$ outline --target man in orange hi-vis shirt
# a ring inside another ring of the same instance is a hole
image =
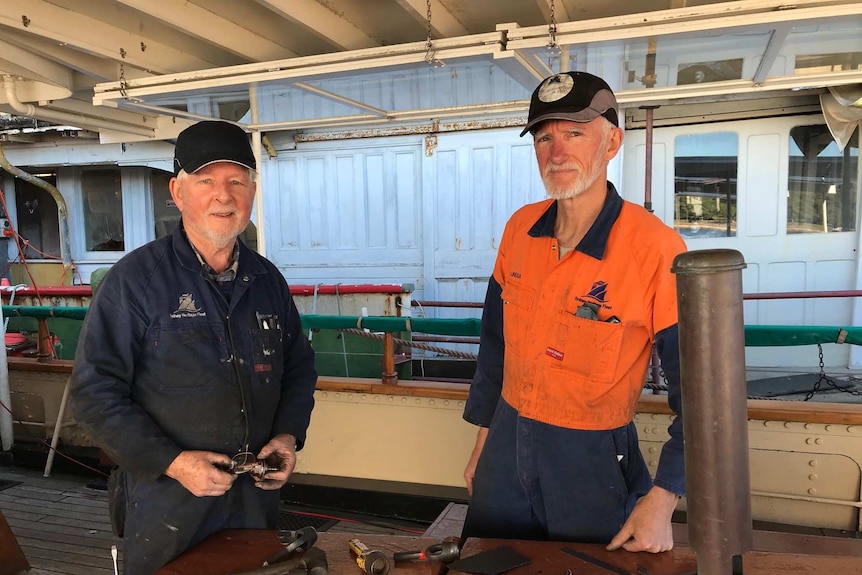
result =
[[[658,552],[672,549],[671,515],[685,488],[675,279],[670,270],[675,256],[687,248],[679,235],[641,207],[623,200],[607,178],[607,164],[619,151],[623,138],[615,95],[604,80],[584,72],[568,72],[546,78],[533,93],[525,133],[532,133],[539,169],[550,199],[520,208],[506,225],[485,300],[478,363],[463,418],[481,427],[464,475],[471,495],[463,536],[561,540],[607,543],[609,549]],[[671,438],[664,446],[654,482],[640,452],[633,418],[654,343],[669,385],[669,404],[677,416],[669,428]]]

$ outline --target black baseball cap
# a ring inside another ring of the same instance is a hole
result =
[[[577,122],[589,122],[602,115],[615,126],[619,126],[618,115],[618,105],[612,90],[604,80],[594,75],[583,72],[566,72],[551,76],[543,80],[532,94],[527,123],[520,135],[524,135],[539,123],[548,120],[567,120]]]
[[[255,158],[250,145],[249,138],[242,128],[234,124],[222,121],[201,121],[185,129],[178,135],[175,147],[174,164],[174,175],[178,174],[182,169],[187,173],[193,173],[206,166],[216,162],[230,162],[241,165],[250,169],[256,169]]]

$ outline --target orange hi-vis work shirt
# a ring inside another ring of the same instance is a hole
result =
[[[677,303],[675,277],[670,271],[674,257],[687,248],[678,234],[640,206],[621,200],[611,185],[601,214],[578,247],[559,257],[560,247],[552,232],[556,214],[556,201],[548,200],[524,206],[511,217],[504,232],[493,274],[502,289],[504,352],[502,398],[523,417],[570,429],[605,430],[623,426],[631,422],[643,385],[656,333],[677,324]],[[598,318],[589,318],[593,309]]]

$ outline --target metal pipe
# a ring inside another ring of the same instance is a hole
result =
[[[484,304],[481,302],[465,302],[443,301],[434,301],[412,300],[411,305],[423,307],[442,307],[465,308],[483,308]]]
[[[465,378],[438,377],[426,376],[417,376],[413,375],[411,378],[411,381],[428,381],[449,383],[466,384],[470,384],[472,380]]]
[[[53,358],[54,352],[53,343],[51,334],[47,324],[47,318],[39,318],[37,321],[38,330],[37,351],[37,362],[48,362]]]
[[[862,297],[862,290],[823,290],[817,291],[777,292],[749,293],[742,296],[744,300],[785,299],[831,298],[844,297]],[[463,302],[420,300],[412,300],[411,305],[426,307],[475,308],[480,310],[484,304],[480,302]]]
[[[411,341],[422,342],[455,343],[456,344],[479,344],[480,340],[479,337],[471,336],[460,337],[454,336],[430,336],[415,334],[411,337]]]
[[[155,137],[155,130],[130,124],[107,121],[74,113],[57,111],[35,106],[31,104],[25,104],[18,99],[15,88],[16,80],[13,76],[3,75],[3,82],[7,103],[17,112],[28,117],[35,117],[54,122],[58,122],[81,128],[99,130],[103,129],[128,133],[151,138]]]
[[[659,106],[644,106],[646,117],[645,138],[646,136],[645,149],[645,189],[644,206],[647,211],[653,212],[652,197],[653,147],[653,128],[654,110]]]
[[[262,256],[266,257],[266,236],[264,212],[264,195],[262,172],[262,135],[260,130],[252,130],[251,135],[253,152],[257,166],[256,191],[254,202],[256,219],[256,239],[257,243],[256,250]],[[257,83],[249,84],[248,90],[251,118],[253,123],[259,122],[259,105]]]
[[[862,510],[862,501],[855,501],[843,500],[805,495],[801,495],[782,493],[771,491],[766,491],[752,490],[752,496],[759,496],[797,501],[801,501],[853,507]]]
[[[394,335],[388,331],[384,336],[383,368],[382,381],[383,383],[392,384],[398,384],[398,376],[395,369],[394,350]]]
[[[11,450],[14,440],[14,432],[12,415],[11,410],[11,394],[9,381],[8,364],[6,347],[4,344],[0,353],[0,401],[3,405],[8,407],[10,412],[0,406],[0,446],[2,446],[2,451],[7,452]],[[5,340],[5,322],[3,317],[2,306],[0,306],[0,335]]]
[[[19,178],[37,187],[46,191],[50,194],[57,204],[60,238],[60,245],[61,259],[64,264],[71,264],[71,259],[70,234],[69,230],[67,209],[65,199],[56,187],[47,182],[12,165],[8,160],[4,154],[2,144],[0,144],[0,167],[14,176]]]
[[[752,528],[748,450],[748,436],[741,270],[747,267],[740,251],[722,249],[694,251],[681,254],[675,258],[672,269],[677,277],[680,353],[689,540],[698,557],[698,575],[730,575],[732,568],[732,557],[752,549]]]
[[[845,297],[862,297],[862,290],[836,290],[832,291],[789,292],[770,292],[747,294],[742,295],[744,300],[779,299],[797,299],[820,298]]]
[[[70,376],[66,381],[57,415],[56,422],[52,430],[50,448],[47,455],[45,469],[44,467],[43,477],[50,477],[54,459],[63,425],[68,398],[70,390]]]

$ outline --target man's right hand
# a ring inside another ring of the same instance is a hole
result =
[[[464,477],[468,491],[468,495],[472,496],[473,486],[473,482],[478,461],[488,434],[488,428],[484,427],[480,427],[477,436],[476,443],[470,457],[464,472]]]
[[[166,470],[164,474],[178,481],[190,492],[197,497],[212,496],[221,496],[229,490],[237,476],[224,470],[230,467],[231,460],[227,455],[205,451],[182,451],[172,462]]]

